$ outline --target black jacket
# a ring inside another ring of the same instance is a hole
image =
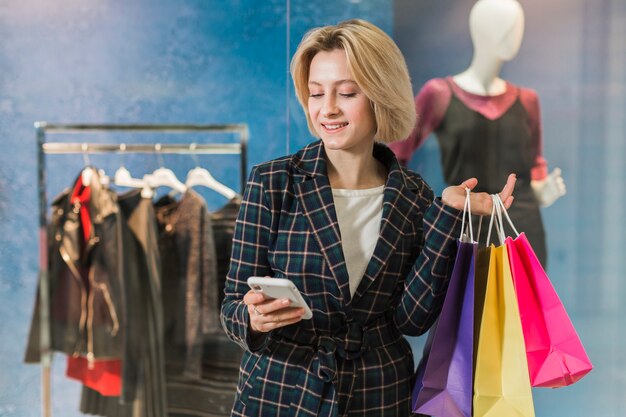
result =
[[[95,359],[122,358],[124,333],[121,323],[125,315],[124,306],[123,274],[122,223],[115,193],[102,186],[97,171],[93,168],[90,183],[89,216],[91,228],[88,240],[84,240],[80,214],[81,204],[77,202],[73,204],[71,200],[73,190],[81,185],[78,177],[72,188],[64,191],[53,201],[51,220],[47,230],[48,252],[47,271],[42,271],[47,277],[40,277],[39,287],[43,278],[48,280],[50,327],[50,349],[72,355],[79,355]],[[38,362],[40,357],[40,293],[38,289],[25,358],[25,362]]]

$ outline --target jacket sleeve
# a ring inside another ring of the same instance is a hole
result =
[[[268,334],[253,343],[249,331],[249,315],[247,307],[243,302],[243,297],[249,290],[246,279],[252,276],[271,276],[272,272],[268,260],[268,247],[272,221],[271,210],[267,202],[260,174],[256,166],[251,173],[243,197],[238,217],[235,226],[229,271],[226,278],[225,295],[221,308],[221,320],[228,337],[249,351],[258,351],[263,349],[269,340]]]
[[[400,331],[406,335],[415,336],[422,334],[430,328],[441,310],[456,257],[457,246],[456,240],[460,230],[462,212],[451,207],[444,205],[438,197],[429,205],[424,214],[423,220],[424,234],[424,243],[421,251],[408,276],[405,281],[404,290],[394,318]]]

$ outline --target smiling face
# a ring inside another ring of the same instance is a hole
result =
[[[375,114],[369,100],[356,83],[348,67],[347,59],[344,51],[340,49],[329,51],[319,51],[312,60],[310,66],[308,85],[309,92],[308,109],[312,123],[317,133],[322,140],[327,150],[367,151],[371,150],[376,130]]]

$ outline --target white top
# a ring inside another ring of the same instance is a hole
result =
[[[348,189],[332,189],[338,222],[341,235],[343,252],[349,276],[349,284],[351,296],[355,293],[374,251],[379,235],[381,221],[384,185],[375,188],[354,190]]]

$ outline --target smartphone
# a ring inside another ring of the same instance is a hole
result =
[[[312,312],[304,300],[301,294],[295,285],[290,280],[283,278],[259,277],[249,277],[247,283],[254,292],[264,294],[266,297],[274,299],[289,299],[291,302],[290,307],[304,308],[303,319],[312,319]]]

